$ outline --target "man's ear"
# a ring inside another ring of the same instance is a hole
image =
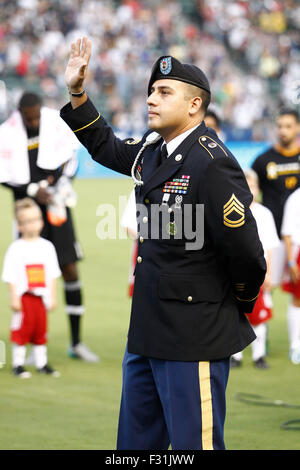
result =
[[[195,114],[199,113],[202,105],[202,98],[199,96],[197,96],[191,99],[190,110],[190,114],[194,116]]]

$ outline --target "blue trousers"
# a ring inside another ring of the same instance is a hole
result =
[[[199,362],[185,362],[154,359],[128,353],[126,348],[123,363],[123,381],[117,444],[117,450],[167,450],[171,444],[172,450],[225,450],[224,439],[224,426],[226,410],[225,394],[229,371],[229,358],[217,361]]]

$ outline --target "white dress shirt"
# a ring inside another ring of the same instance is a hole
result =
[[[164,141],[162,145],[166,144],[168,156],[172,154],[176,149],[190,133],[192,133],[200,124],[200,123],[195,126],[180,134],[171,140],[167,145],[165,141]]]

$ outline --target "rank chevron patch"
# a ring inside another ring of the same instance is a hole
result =
[[[231,228],[237,228],[242,226],[245,222],[245,213],[244,206],[233,193],[229,200],[223,207],[223,221],[225,225]]]

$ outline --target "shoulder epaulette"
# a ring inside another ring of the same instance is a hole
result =
[[[198,140],[199,144],[206,150],[212,159],[219,157],[229,156],[228,152],[227,151],[221,144],[211,137],[207,135],[202,135]]]
[[[140,143],[142,139],[143,138],[139,138],[135,139],[131,138],[129,140],[128,138],[125,142],[125,144],[132,145],[136,145]]]

